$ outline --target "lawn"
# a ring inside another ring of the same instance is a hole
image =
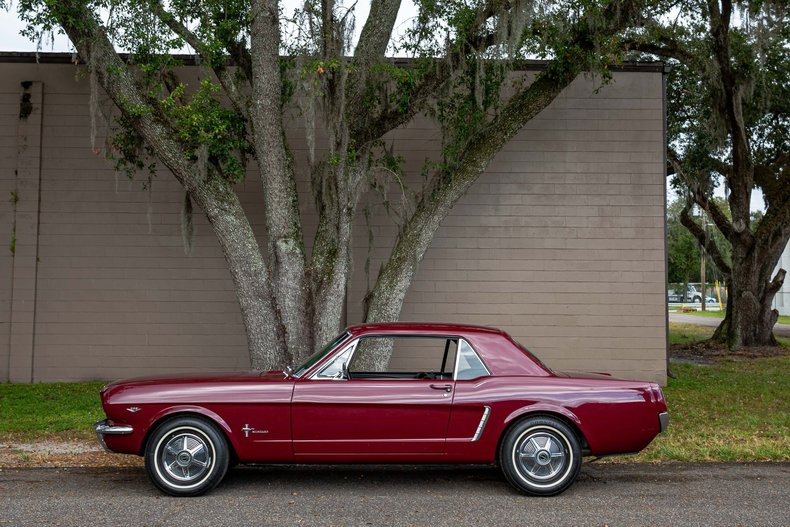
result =
[[[673,364],[672,369],[677,378],[670,380],[664,391],[670,413],[670,428],[639,455],[627,458],[632,460],[691,461],[741,461],[790,460],[790,392],[790,356],[759,359],[739,360],[726,360],[709,365]]]
[[[19,384],[0,384],[0,440],[23,441],[39,438],[86,439],[95,437],[91,426],[94,421],[104,416],[100,403],[99,390],[106,383],[98,382],[85,383]]]
[[[704,326],[692,324],[669,322],[669,340],[671,345],[684,345],[699,342],[711,338],[716,328],[712,326]]]

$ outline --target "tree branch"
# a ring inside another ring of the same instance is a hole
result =
[[[623,44],[626,51],[630,50],[634,50],[664,58],[672,58],[689,65],[696,66],[697,63],[695,55],[685,48],[682,43],[674,39],[664,36],[660,36],[656,41],[645,42],[634,39],[624,39]]]
[[[406,92],[397,94],[395,98],[409,100],[406,109],[385,107],[377,114],[371,115],[365,114],[362,119],[357,118],[350,120],[351,145],[362,145],[379,138],[389,131],[403,125],[424,109],[424,105],[451,76],[464,57],[472,53],[477,53],[495,44],[495,36],[492,32],[479,33],[488,20],[498,13],[498,9],[511,9],[511,3],[506,0],[490,0],[479,10],[468,32],[460,36],[448,46],[448,56],[436,60],[431,71],[427,72],[416,84],[408,87]],[[357,105],[359,109],[366,111],[363,105]]]
[[[357,72],[364,71],[372,64],[384,58],[387,46],[388,46],[401,4],[401,0],[372,0],[368,17],[360,35],[359,41],[355,49],[355,53],[352,62],[352,68]]]
[[[755,185],[762,189],[765,199],[769,203],[782,201],[790,191],[790,156],[786,153],[781,153],[768,163],[764,164],[755,165],[754,170],[754,181]]]
[[[705,250],[712,258],[718,269],[728,278],[731,274],[731,269],[723,257],[713,238],[697,223],[693,219],[690,214],[690,203],[687,203],[685,207],[681,210],[680,217],[681,222],[698,241]]]
[[[689,191],[693,200],[704,210],[710,215],[720,232],[732,243],[735,237],[740,235],[740,233],[736,233],[730,220],[723,212],[714,201],[710,200],[706,193],[702,191],[693,179],[688,176],[683,168],[679,158],[673,149],[669,148],[667,157],[674,170],[674,173],[682,180]]]
[[[774,277],[768,284],[766,288],[766,295],[772,297],[782,288],[786,275],[786,270],[780,268],[777,273]]]
[[[177,20],[173,14],[167,11],[159,0],[150,2],[151,10],[163,23],[192,47],[201,56],[204,61],[209,63],[233,106],[245,119],[249,119],[248,103],[239,89],[233,74],[225,64],[220,64],[201,40],[183,24]]]
[[[749,144],[748,132],[744,123],[743,112],[742,87],[739,83],[731,62],[729,33],[732,10],[732,0],[721,0],[722,4],[720,10],[718,0],[708,0],[710,20],[711,43],[718,68],[722,92],[719,106],[728,128],[731,142],[732,171],[727,180],[732,190],[730,197],[731,210],[734,222],[738,227],[735,231],[742,232],[747,231],[750,219],[750,198],[753,181],[753,165]]]

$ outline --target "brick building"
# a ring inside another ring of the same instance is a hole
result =
[[[640,64],[615,69],[613,81],[599,90],[597,81],[581,76],[505,148],[442,225],[411,287],[402,315],[403,320],[462,322],[498,326],[508,331],[552,367],[569,370],[609,371],[621,377],[665,381],[667,340],[665,261],[664,75],[661,64]],[[35,54],[0,53],[0,222],[0,382],[74,381],[182,371],[248,369],[249,364],[243,327],[225,261],[205,220],[196,212],[194,249],[190,256],[184,255],[180,223],[183,192],[171,174],[160,172],[149,194],[138,180],[129,180],[90,147],[89,80],[68,54]],[[367,281],[365,259],[374,273],[388,253],[395,230],[393,219],[373,205],[368,222],[360,216],[355,235],[355,268],[347,300],[347,323],[359,323]],[[421,117],[390,136],[417,182],[422,162],[439,151],[438,130],[430,120]],[[239,191],[254,225],[262,223],[259,182],[250,176]],[[304,158],[304,131],[297,122],[289,131],[297,164]],[[314,223],[306,187],[302,196],[307,237]]]

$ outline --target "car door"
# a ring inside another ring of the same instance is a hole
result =
[[[404,346],[402,341],[396,346],[386,366],[365,364],[365,353],[382,344],[371,339],[392,339],[392,337],[362,337],[337,354],[332,362],[308,378],[300,379],[295,383],[292,405],[293,452],[298,456],[333,455],[362,456],[370,454],[434,454],[444,452],[447,429],[453,397],[454,382],[452,378],[453,359],[449,357],[454,339],[432,337],[427,346],[415,346],[416,340]],[[429,354],[421,357],[414,355],[424,352]]]

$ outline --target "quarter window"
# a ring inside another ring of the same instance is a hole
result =
[[[459,353],[456,380],[467,380],[489,375],[488,371],[476,353],[466,341],[461,339],[458,347]]]

